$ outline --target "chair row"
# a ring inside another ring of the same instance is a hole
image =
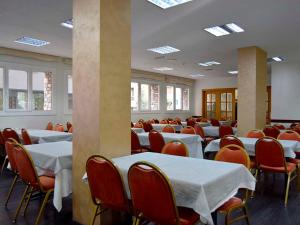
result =
[[[73,126],[71,122],[67,122],[66,125],[66,131],[63,124],[59,123],[55,124],[55,126],[52,122],[48,122],[47,127],[46,125],[46,130],[52,130],[62,132],[68,131],[66,132],[72,133],[73,131]]]

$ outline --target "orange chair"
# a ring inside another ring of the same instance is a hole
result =
[[[68,121],[66,124],[67,128],[68,132],[69,130],[72,126],[72,123]]]
[[[93,202],[95,206],[94,214],[90,224],[93,225],[95,221],[96,216],[101,214],[108,208],[118,211],[126,212],[131,214],[131,206],[126,194],[123,181],[121,175],[115,165],[111,161],[107,159],[102,156],[97,156],[95,155],[90,157],[87,161],[86,165],[86,169],[90,191]]]
[[[300,127],[298,126],[297,126],[293,128],[293,131],[297,132],[300,136]]]
[[[160,124],[168,124],[169,123],[168,120],[164,120],[166,119],[162,120],[161,119]]]
[[[220,122],[216,119],[210,119],[210,122],[212,126],[220,126]]]
[[[275,125],[272,125],[280,130],[284,130],[287,128],[282,124],[273,124]]]
[[[208,122],[208,119],[203,117],[204,118],[201,118],[200,122]]]
[[[73,133],[73,126],[69,128],[71,129],[68,130],[68,133]]]
[[[194,119],[188,119],[187,122],[187,126],[194,127],[196,123]]]
[[[292,123],[290,126],[291,130],[292,129],[300,125],[300,123]]]
[[[280,133],[279,129],[276,127],[272,126],[268,126],[264,128],[263,131],[265,135],[266,136],[271,137],[277,139],[277,138]]]
[[[186,127],[181,129],[181,133],[186,134],[196,134],[194,127],[188,126]]]
[[[55,125],[53,130],[56,131],[60,132],[64,132],[64,128],[62,124],[57,124]]]
[[[154,119],[155,124],[159,124],[159,120],[158,119]]]
[[[275,139],[271,137],[265,137],[260,139],[256,143],[255,148],[256,162],[258,170],[265,172],[278,173],[285,174],[287,177],[285,199],[285,206],[287,205],[290,182],[296,177],[296,164],[292,163],[286,162],[282,145]],[[255,176],[257,179],[257,172]],[[295,175],[292,177],[293,172]]]
[[[134,128],[144,128],[143,125],[143,123],[139,122],[134,124]]]
[[[245,219],[248,225],[250,224],[249,222],[249,218],[246,205],[246,204],[248,192],[247,189],[245,195],[243,199],[241,199],[237,197],[233,197],[226,202],[220,207],[216,210],[219,212],[224,215],[225,215],[225,224],[228,225],[240,220]],[[224,147],[219,150],[215,157],[215,160],[220,161],[234,163],[243,164],[246,168],[250,169],[250,159],[247,153],[241,146],[235,145],[229,145]],[[242,209],[243,213],[243,215],[233,219],[230,218],[231,214],[238,209]]]
[[[144,119],[140,119],[139,118],[138,123],[144,123],[145,122]]]
[[[23,143],[25,145],[29,145],[33,144],[31,139],[26,129],[22,128],[21,131]]]
[[[153,130],[149,132],[149,137],[150,147],[151,151],[159,153],[161,153],[163,146],[164,148],[165,142],[163,136],[157,131]]]
[[[143,128],[145,132],[149,132],[154,129],[153,128],[153,127],[151,123],[145,122],[143,124]]]
[[[38,191],[45,196],[45,197],[41,206],[37,217],[35,223],[35,225],[39,224],[41,217],[45,209],[45,207],[51,194],[54,192],[55,181],[55,177],[43,176],[38,176],[34,165],[32,160],[30,156],[23,146],[19,144],[15,144],[14,148],[17,170],[22,181],[26,184],[26,188],[24,192],[20,203],[16,211],[13,222],[15,223],[21,208],[26,198],[23,215],[25,216],[29,202],[31,199],[32,194]]]
[[[174,225],[190,225],[197,224],[200,218],[198,214],[189,208],[181,207],[177,207],[176,204],[173,191],[169,181],[165,174],[154,165],[146,162],[137,162],[131,166],[128,172],[128,180],[131,196],[133,206],[137,220],[135,224],[139,225],[141,219],[154,222],[155,224]]]
[[[232,135],[225,135],[225,136],[221,138],[219,146],[221,147],[219,148],[222,148],[228,145],[236,145],[242,147],[240,148],[244,148],[244,144],[241,141],[241,140],[236,137]]]
[[[167,133],[175,133],[176,132],[174,127],[170,126],[171,125],[167,125],[162,128],[162,132]]]
[[[247,138],[261,138],[265,137],[265,134],[260,130],[253,130],[249,131],[246,135]]]
[[[52,122],[48,122],[47,127],[46,125],[46,130],[53,130],[54,126],[53,128],[53,123]]]
[[[135,154],[149,151],[143,148],[142,147],[140,144],[140,142],[137,134],[132,129],[131,132],[131,154]]]
[[[186,145],[182,142],[178,140],[174,140],[166,144],[165,145],[162,150],[163,155],[164,154],[167,154],[181,156],[188,157],[189,155],[188,149],[187,149]]]
[[[19,143],[20,143],[20,139],[19,136],[16,131],[10,128],[5,128],[2,132],[3,137],[5,142],[10,138],[12,138],[18,142]]]
[[[169,121],[169,124],[173,124],[177,125],[179,123],[175,120],[171,120],[173,121]]]
[[[230,126],[225,125],[221,125],[219,128],[219,137],[221,138],[227,135],[233,135],[233,128]]]

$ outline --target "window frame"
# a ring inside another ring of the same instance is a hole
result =
[[[191,108],[190,101],[191,103],[192,90],[190,86],[186,85],[176,84],[166,83],[165,86],[165,108],[166,112],[171,113],[186,113],[191,112]],[[173,110],[168,110],[167,107],[167,86],[173,86],[174,90],[173,95],[173,100],[174,106]],[[188,98],[189,104],[189,108],[187,109],[183,109],[183,93],[184,89],[188,89],[189,91]],[[176,109],[176,88],[180,88],[181,90],[181,109]]]
[[[68,99],[68,76],[71,75],[72,79],[72,83],[73,81],[73,77],[72,70],[64,70],[64,114],[67,115],[72,115],[73,109],[74,108],[70,109],[69,110]],[[72,99],[74,95],[74,92],[72,89]],[[74,105],[74,100],[73,102],[73,107]],[[73,88],[73,85],[72,86]]]

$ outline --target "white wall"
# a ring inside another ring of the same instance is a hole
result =
[[[272,102],[271,119],[281,119],[300,120],[300,61],[295,61],[291,62],[287,61],[288,62],[273,63],[272,68],[272,75],[271,79],[272,91]]]

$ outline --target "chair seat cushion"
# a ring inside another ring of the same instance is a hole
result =
[[[293,158],[289,158],[288,160],[289,162],[297,165],[298,167],[300,164],[300,159]]]
[[[260,169],[272,172],[279,173],[285,173],[285,168],[283,167],[272,167],[261,165],[260,164]],[[288,173],[289,172],[293,172],[296,168],[296,164],[287,162],[286,165]]]
[[[40,176],[39,178],[41,186],[43,189],[43,190],[47,191],[51,189],[54,189],[55,182],[55,178],[54,177],[44,176]]]
[[[231,209],[234,207],[242,206],[243,204],[243,203],[242,199],[235,197],[233,197],[231,198],[216,210],[219,211],[222,213],[226,213]]]
[[[200,217],[198,213],[197,213],[192,209],[184,207],[178,207],[178,211],[180,222],[181,225],[191,225],[196,224],[196,222],[200,220]]]

